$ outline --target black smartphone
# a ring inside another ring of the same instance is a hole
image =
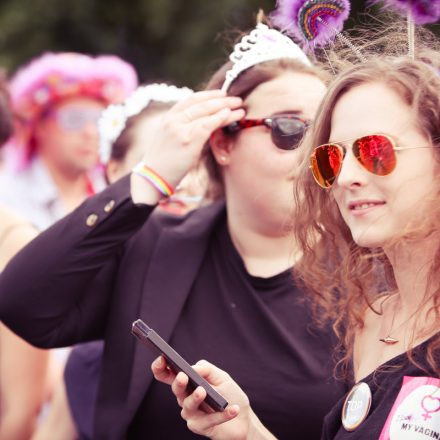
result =
[[[207,395],[204,401],[207,404],[215,411],[222,411],[227,407],[228,403],[214,388],[191,367],[175,350],[141,319],[139,319],[132,323],[132,333],[146,345],[153,346],[164,356],[169,366],[176,374],[181,371],[185,373],[189,378],[188,387],[189,392],[194,391],[198,386],[202,386],[206,390]]]

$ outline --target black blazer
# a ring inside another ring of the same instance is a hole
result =
[[[166,339],[170,337],[205,253],[211,231],[224,210],[224,203],[216,203],[195,211],[184,218],[172,217],[154,211],[154,206],[132,204],[130,193],[129,175],[85,202],[76,210],[44,232],[20,252],[10,263],[0,277],[0,319],[15,332],[34,345],[47,348],[64,346],[101,338],[106,340],[95,418],[95,439],[122,439],[153,378],[149,367],[155,356],[131,336],[131,323],[140,316]]]

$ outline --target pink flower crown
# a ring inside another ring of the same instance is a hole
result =
[[[15,168],[25,166],[29,159],[29,149],[28,143],[33,133],[34,126],[43,112],[62,99],[78,96],[85,96],[97,99],[107,105],[123,101],[127,95],[137,87],[138,81],[135,69],[129,64],[116,56],[104,55],[95,57],[76,53],[45,53],[17,71],[10,81],[9,86],[11,98],[11,106],[18,123],[16,129],[16,134],[7,144],[5,153],[8,165]]]

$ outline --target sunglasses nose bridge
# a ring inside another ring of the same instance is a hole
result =
[[[362,184],[363,179],[363,175],[366,171],[365,167],[361,164],[352,146],[348,148],[344,145],[340,144],[339,146],[342,152],[342,159],[340,167],[339,172],[336,178],[338,185],[347,187],[351,186],[355,184]]]
[[[273,128],[273,119],[271,118],[266,118],[264,119],[263,120],[263,125],[264,125],[268,128],[272,130]]]

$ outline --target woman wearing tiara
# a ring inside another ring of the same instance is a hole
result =
[[[0,316],[12,329],[38,346],[57,346],[100,338],[106,339],[94,423],[94,438],[197,438],[186,427],[170,391],[155,381],[147,366],[156,358],[130,335],[131,323],[141,317],[190,362],[205,356],[232,373],[248,391],[259,417],[279,438],[290,439],[295,431],[304,439],[315,439],[320,436],[322,418],[343,391],[332,379],[331,340],[328,332],[312,328],[304,292],[293,283],[290,270],[300,256],[291,240],[293,187],[300,155],[296,149],[325,92],[325,76],[289,38],[261,24],[254,31],[243,54],[237,45],[235,56],[214,75],[206,89],[176,104],[163,118],[158,129],[144,137],[146,150],[142,162],[134,167],[133,172],[88,201],[34,241],[6,269],[0,281]],[[155,208],[160,200],[172,194],[173,189],[201,157],[210,174],[209,196],[216,201],[183,217],[169,216]]]
[[[430,35],[429,46],[420,42],[410,55],[395,55],[397,47],[393,34],[387,34],[393,54],[380,53],[342,73],[330,87],[319,110],[313,127],[303,144],[306,159],[301,167],[297,181],[297,193],[302,200],[295,217],[295,234],[303,256],[296,268],[311,292],[312,300],[321,320],[331,320],[338,334],[343,355],[340,361],[341,372],[354,386],[334,407],[325,419],[323,439],[352,440],[374,439],[385,440],[440,438],[440,395],[439,254],[440,232],[439,218],[440,128],[440,68],[439,43]],[[206,394],[201,387],[188,397],[184,390],[187,378],[181,373],[175,378],[163,368],[163,361],[160,357],[153,365],[157,378],[171,384],[184,416],[193,431],[216,439],[269,439],[274,438],[259,422],[251,408],[247,397],[226,373],[203,361],[196,369],[214,385],[232,405],[222,413],[206,414],[199,406]],[[325,248],[333,264],[329,266],[315,251],[317,245]],[[378,276],[383,274],[388,291],[378,290]]]

